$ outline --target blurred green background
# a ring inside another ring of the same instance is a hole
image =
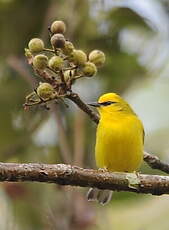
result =
[[[102,94],[106,92],[116,92],[123,96],[132,106],[144,124],[146,133],[145,144],[146,151],[156,154],[165,161],[169,161],[169,108],[168,104],[169,92],[169,0],[163,0],[123,0],[43,0],[39,1],[31,0],[0,0],[0,48],[1,52],[0,61],[0,161],[9,162],[70,163],[76,165],[95,168],[94,154],[95,136],[95,126],[91,120],[73,104],[67,100],[69,106],[68,110],[63,106],[55,107],[48,112],[41,107],[32,108],[28,111],[24,111],[22,105],[25,100],[25,96],[31,92],[37,85],[38,80],[24,58],[24,49],[32,37],[41,37],[49,46],[48,27],[54,19],[64,20],[67,25],[66,37],[73,41],[76,47],[88,52],[94,49],[100,49],[106,53],[106,64],[98,73],[96,77],[77,81],[74,87],[74,91],[78,92],[85,102],[94,101]],[[137,195],[125,192],[115,193],[113,199],[109,205],[103,207],[94,203],[88,203],[85,196],[87,190],[83,188],[64,187],[39,183],[1,183],[0,190],[0,230],[77,230],[81,229],[98,230],[169,230],[169,201],[168,196]],[[161,172],[152,170],[143,164],[141,171],[145,173],[161,174]]]

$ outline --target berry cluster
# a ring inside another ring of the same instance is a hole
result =
[[[78,79],[84,77],[90,77],[95,76],[97,72],[97,68],[102,66],[105,61],[105,55],[102,51],[98,50],[94,50],[87,55],[84,51],[75,48],[72,42],[65,38],[64,34],[66,30],[65,22],[61,21],[54,21],[51,25],[49,29],[51,47],[53,48],[49,49],[45,48],[44,42],[38,38],[34,38],[29,41],[28,48],[25,49],[25,55],[28,59],[28,63],[32,65],[35,72],[37,74],[42,78],[43,82],[44,83],[40,82],[39,85],[35,91],[27,96],[25,106],[29,106],[42,103],[55,99],[63,98],[67,93],[71,91],[71,87],[74,82]]]

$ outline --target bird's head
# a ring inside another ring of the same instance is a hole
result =
[[[98,102],[90,103],[88,104],[91,106],[92,106],[96,107],[101,115],[103,114],[107,114],[117,112],[125,113],[130,113],[134,114],[134,113],[129,104],[123,99],[118,95],[115,93],[109,93],[102,95],[98,100]]]

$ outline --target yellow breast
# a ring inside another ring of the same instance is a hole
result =
[[[96,141],[95,151],[96,163],[99,168],[105,168],[109,171],[113,171],[130,172],[136,171],[139,167],[142,161],[143,157],[143,127],[141,122],[136,115],[127,115],[123,116],[120,115],[112,117],[102,116],[99,123],[97,128]]]

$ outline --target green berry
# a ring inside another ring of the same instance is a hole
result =
[[[100,67],[104,64],[105,60],[105,55],[102,51],[98,50],[93,50],[89,55],[89,61],[94,63],[97,67]]]
[[[69,55],[73,52],[74,48],[74,46],[71,42],[67,41],[66,41],[63,49],[62,50],[65,55]]]
[[[33,60],[33,66],[36,68],[34,69],[43,70],[47,67],[48,61],[48,57],[46,55],[40,54],[38,55],[36,55]]]
[[[48,64],[50,68],[56,70],[56,71],[61,69],[63,66],[64,62],[62,58],[58,56],[53,56],[49,61],[49,63]]]
[[[54,95],[54,90],[51,84],[47,83],[40,83],[37,89],[37,93],[39,97],[45,100],[52,98]]]
[[[66,27],[64,22],[62,21],[54,21],[52,24],[50,30],[51,28],[51,31],[53,34],[60,33],[62,34],[63,33],[66,31]]]
[[[34,53],[35,52],[41,52],[44,48],[44,43],[41,39],[37,38],[34,38],[30,40],[28,45],[29,51]]]
[[[74,64],[82,66],[86,63],[87,59],[87,55],[81,50],[73,50],[73,52],[72,52],[70,57],[70,61],[74,62]]]
[[[96,75],[97,71],[96,65],[94,63],[90,62],[86,62],[82,70],[83,74],[87,77],[91,77],[95,75]]]
[[[56,33],[58,34],[54,34],[51,38],[51,43],[54,48],[64,48],[65,44],[66,40],[65,42],[65,37],[60,33]]]

